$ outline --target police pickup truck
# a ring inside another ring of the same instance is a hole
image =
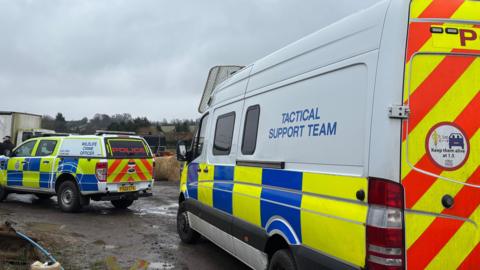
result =
[[[88,205],[91,199],[97,201],[111,201],[114,207],[121,209],[127,209],[138,198],[152,195],[151,191],[153,183],[153,160],[150,148],[143,138],[136,136],[106,135],[76,136],[66,136],[37,138],[28,140],[16,148],[9,157],[0,156],[0,201],[4,200],[10,193],[24,193],[34,194],[40,199],[48,199],[56,195],[60,209],[65,212],[75,212],[80,210],[82,206]]]

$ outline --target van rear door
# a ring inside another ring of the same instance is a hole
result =
[[[410,107],[411,113],[407,121],[404,121],[402,139],[402,183],[405,189],[405,216],[406,242],[408,269],[480,269],[480,131],[480,15],[480,2],[466,1],[444,1],[436,0],[428,2],[414,0],[412,4],[407,56],[405,90],[405,103]]]
[[[107,138],[106,143],[108,155],[108,168],[107,183],[113,183],[134,182],[141,181],[151,181],[153,177],[153,160],[151,152],[148,146],[144,140],[135,138]]]

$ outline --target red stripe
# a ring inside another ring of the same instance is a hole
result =
[[[127,163],[116,176],[113,182],[121,182],[122,179],[125,174],[127,174],[128,170],[128,163]]]
[[[476,58],[474,57],[469,57],[447,56],[442,61],[431,74],[417,89],[411,96],[409,100],[410,108],[412,112],[409,119],[409,132],[413,131],[416,127],[439,101],[467,70]]]
[[[405,202],[407,208],[412,208],[417,202],[430,188],[435,182],[436,178],[415,170],[412,170],[405,178],[402,183],[404,187],[405,191]],[[433,164],[428,156],[424,155],[420,161],[414,167],[420,168],[436,175],[442,174],[442,170]]]
[[[464,2],[464,0],[434,0],[423,12],[419,17],[420,18],[448,18],[452,17],[452,16]]]
[[[122,161],[118,159],[114,161],[111,166],[109,166],[108,170],[108,174],[110,175],[114,173],[118,166],[119,166],[121,162]]]
[[[411,22],[409,28],[408,39],[407,58],[407,62],[410,61],[413,54],[419,51],[428,41],[432,36],[430,30],[431,24],[427,23],[423,23]]]
[[[431,23],[425,23],[411,22],[409,28],[408,42],[407,57],[407,61],[409,61],[414,53],[419,51],[426,43],[430,39],[432,35],[430,31]],[[455,12],[463,4],[464,0],[435,0],[420,14],[419,18],[450,18]]]
[[[454,216],[465,218],[469,218],[476,209],[480,204],[480,188],[476,187],[464,186],[455,197],[455,205],[450,209],[446,209],[441,213]],[[478,166],[474,174],[470,178],[469,184],[480,185],[480,166]]]
[[[461,270],[473,270],[480,269],[480,242],[474,249],[467,257],[463,262],[458,269]]]
[[[139,177],[141,181],[143,181],[148,180],[144,173],[140,170],[139,166],[137,164],[137,168],[136,173]]]
[[[436,178],[424,174],[414,170],[412,170],[404,179],[402,183],[405,189],[406,199],[406,208],[412,208],[416,203],[428,190],[435,182]],[[478,121],[474,121],[478,118],[478,113],[480,106],[480,91],[469,104],[464,109],[454,122],[463,128],[469,138],[470,138],[477,132],[479,125]],[[435,166],[425,154],[415,166],[422,169],[438,175],[442,173],[442,170]]]
[[[456,233],[464,223],[465,221],[447,218],[437,217],[433,222],[413,245],[407,250],[409,269],[425,269],[428,265]],[[477,188],[471,188],[473,191],[463,191],[470,188],[467,187],[465,185],[455,198],[456,202],[454,207],[455,209],[464,207],[468,209],[455,211],[464,211],[464,214],[469,217],[480,204],[480,190]],[[480,181],[480,166],[467,182],[474,184],[478,184]],[[473,192],[477,195],[478,199],[474,201],[469,201],[468,198],[460,198],[460,196],[468,195]],[[442,211],[442,214],[449,214],[454,209]]]
[[[152,174],[153,174],[153,168],[149,163],[147,160],[143,159],[141,159],[141,161],[147,170]]]

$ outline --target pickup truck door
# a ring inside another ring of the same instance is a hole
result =
[[[54,189],[53,180],[55,173],[55,168],[57,168],[59,159],[56,158],[56,154],[58,150],[60,144],[58,139],[41,139],[36,149],[34,158],[35,164],[39,163],[37,168],[32,167],[28,168],[33,171],[38,169],[38,178],[32,180],[32,184],[36,185],[42,189]],[[32,164],[32,162],[29,163]]]
[[[0,186],[6,186],[7,182],[6,177],[7,171],[7,167],[8,157],[2,156],[0,156]]]
[[[28,186],[28,179],[30,175],[29,170],[29,157],[31,157],[35,146],[37,141],[36,140],[32,140],[26,142],[18,147],[13,151],[12,156],[8,161],[7,168],[7,186],[14,187],[24,187]]]

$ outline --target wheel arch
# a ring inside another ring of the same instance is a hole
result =
[[[180,204],[184,201],[186,200],[185,196],[183,192],[181,192],[178,199],[178,203]]]
[[[79,191],[81,191],[80,186],[76,177],[70,173],[62,173],[56,178],[55,185],[55,193],[58,193],[58,190],[61,184],[67,181],[72,181],[77,187]]]
[[[277,233],[275,233],[269,237],[266,243],[264,251],[267,254],[269,261],[275,253],[279,250],[283,249],[287,249],[290,250],[290,245],[286,239],[285,238],[285,237]]]

